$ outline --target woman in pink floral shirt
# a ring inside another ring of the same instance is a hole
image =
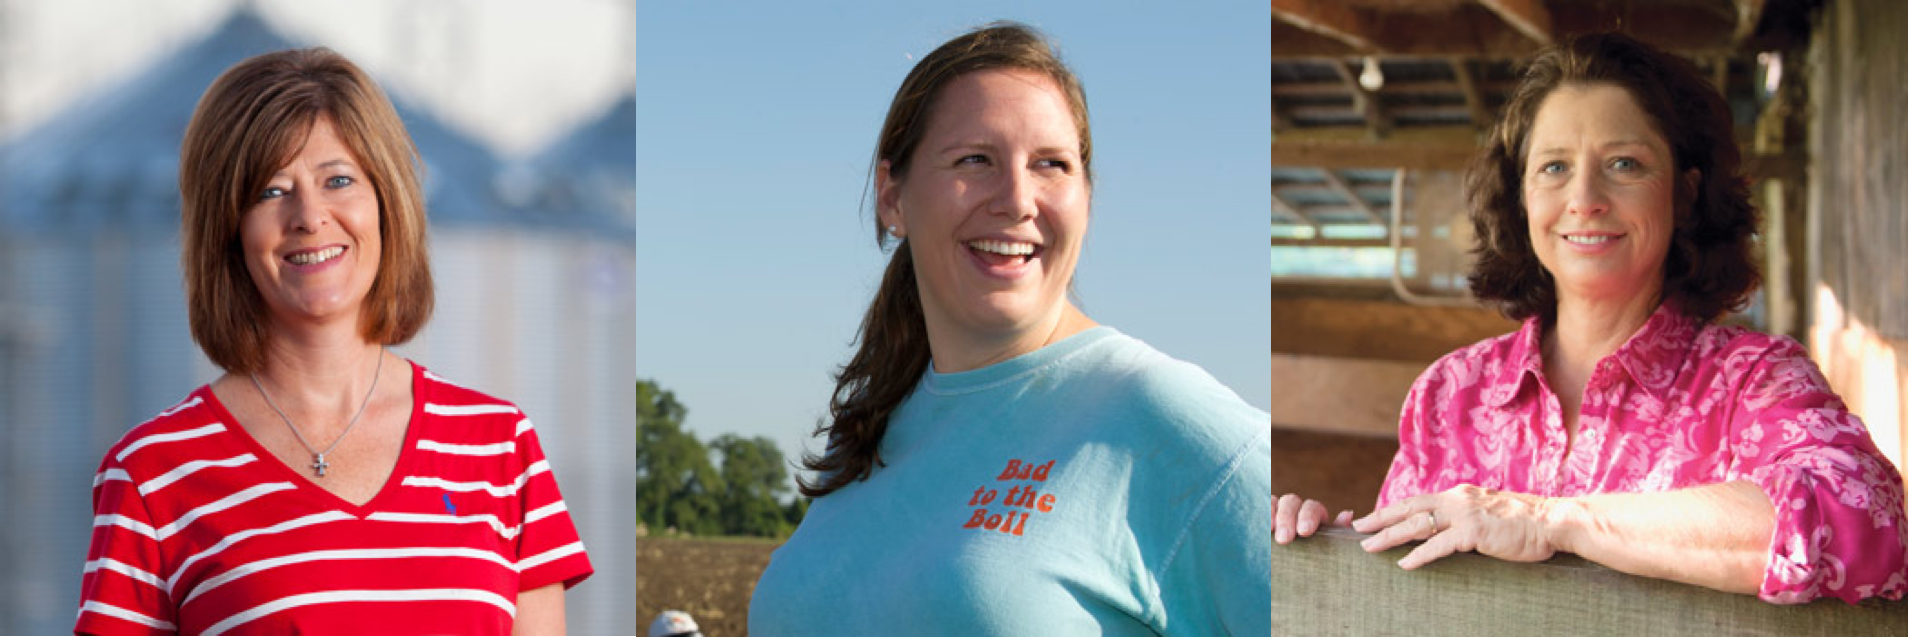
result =
[[[1618,570],[1793,603],[1831,595],[1851,602],[1875,595],[1899,600],[1908,588],[1902,479],[1795,341],[1714,322],[1745,302],[1760,280],[1750,250],[1756,225],[1726,103],[1690,64],[1618,34],[1581,36],[1545,51],[1531,63],[1466,184],[1480,245],[1471,289],[1523,323],[1521,330],[1458,350],[1437,361],[1414,383],[1401,413],[1400,446],[1374,512],[1354,521],[1347,510],[1336,521],[1367,533],[1370,552],[1424,539],[1399,564],[1409,570],[1461,550],[1509,560],[1538,561],[1568,551]],[[1280,544],[1314,533],[1328,513],[1324,505],[1289,494],[1277,502],[1273,533]]]

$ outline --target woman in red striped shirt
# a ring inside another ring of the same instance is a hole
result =
[[[358,67],[326,48],[257,55],[229,69],[206,90],[188,127],[181,152],[182,258],[193,338],[226,374],[130,432],[108,452],[94,481],[95,516],[76,629],[79,633],[555,634],[563,631],[563,592],[593,572],[530,421],[512,404],[445,381],[384,348],[410,340],[429,318],[433,299],[416,150],[388,99]]]

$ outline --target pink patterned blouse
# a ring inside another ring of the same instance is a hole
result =
[[[1559,401],[1543,376],[1539,321],[1527,319],[1521,330],[1460,349],[1434,363],[1414,382],[1401,413],[1400,446],[1377,502],[1379,508],[1418,494],[1438,492],[1463,484],[1548,496],[1573,496],[1604,492],[1657,492],[1738,480],[1754,482],[1777,505],[1768,566],[1758,596],[1770,602],[1793,604],[1831,595],[1851,602],[1877,595],[1899,600],[1908,589],[1908,524],[1904,523],[1902,479],[1795,341],[1731,326],[1705,326],[1663,304],[1626,343],[1598,363],[1584,391],[1574,449],[1566,448]]]

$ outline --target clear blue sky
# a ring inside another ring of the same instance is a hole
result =
[[[1075,283],[1082,308],[1093,318],[1203,367],[1255,406],[1269,404],[1268,280],[1270,99],[1269,8],[1263,1],[1188,8],[1187,2],[1105,9],[1100,2],[786,3],[646,2],[637,13],[637,374],[673,391],[688,408],[687,426],[705,441],[723,433],[773,437],[791,459],[823,445],[808,435],[826,411],[833,371],[851,355],[850,343],[885,263],[863,198],[874,141],[891,95],[916,60],[955,34],[1000,18],[1021,21],[1047,32],[1084,83],[1091,112],[1097,176],[1089,231]]]

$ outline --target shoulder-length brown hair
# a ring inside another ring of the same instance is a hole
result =
[[[903,238],[895,248],[880,285],[859,329],[857,353],[836,375],[836,387],[829,406],[833,422],[818,427],[816,433],[828,439],[824,455],[804,454],[803,467],[817,473],[816,480],[797,479],[803,495],[821,497],[854,481],[867,478],[881,461],[877,450],[892,413],[909,394],[928,368],[930,355],[924,316],[908,242]],[[1087,104],[1081,84],[1039,32],[1019,23],[997,22],[947,41],[916,64],[896,92],[878,138],[874,165],[886,161],[895,180],[904,179],[942,88],[964,74],[991,69],[1028,70],[1050,76],[1065,94],[1079,137],[1081,163],[1089,183],[1092,178],[1092,151]],[[877,244],[886,247],[889,239],[877,221],[875,232]]]
[[[1522,186],[1531,128],[1543,100],[1564,85],[1611,85],[1624,89],[1649,117],[1654,130],[1668,142],[1675,163],[1674,228],[1663,270],[1662,301],[1673,301],[1682,313],[1706,322],[1744,306],[1761,280],[1752,249],[1758,214],[1749,201],[1730,110],[1722,97],[1687,60],[1658,50],[1620,33],[1580,35],[1543,50],[1530,62],[1467,177],[1467,198],[1478,241],[1476,262],[1468,281],[1478,298],[1496,302],[1503,314],[1519,321],[1536,315],[1546,322],[1554,319],[1557,299],[1554,281],[1538,260],[1530,241]],[[1694,184],[1681,177],[1692,168],[1700,173]]]
[[[250,373],[261,368],[270,336],[263,299],[245,266],[240,224],[272,177],[300,150],[313,123],[329,117],[339,137],[365,172],[377,195],[382,256],[359,318],[359,333],[368,341],[389,345],[407,342],[422,328],[433,310],[434,296],[425,239],[426,227],[418,154],[391,102],[363,71],[339,54],[323,47],[265,53],[238,63],[215,80],[202,97],[187,128],[181,150],[179,180],[182,202],[181,256],[192,336],[212,361],[232,373]]]

